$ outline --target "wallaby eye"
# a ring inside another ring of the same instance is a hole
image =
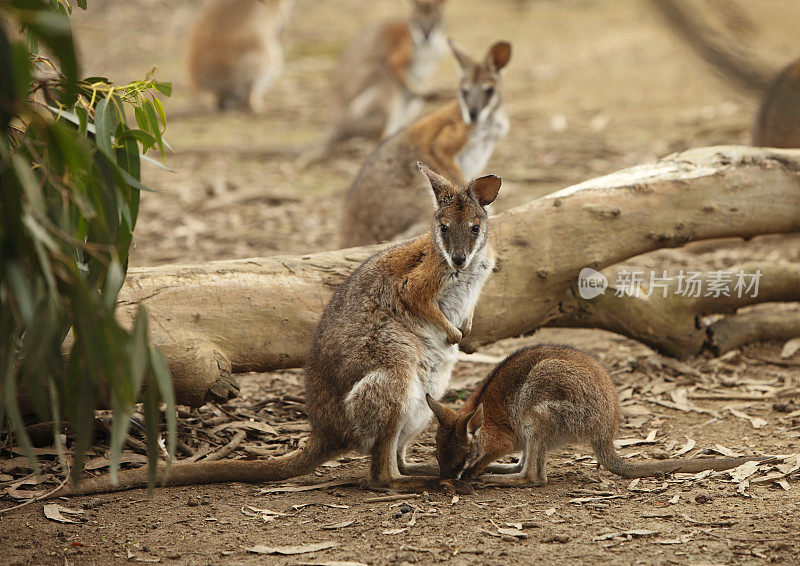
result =
[[[485,88],[485,92],[487,97],[490,98],[492,97],[495,91],[494,87],[492,86],[490,86]]]
[[[462,88],[461,91],[462,96],[466,99],[467,98],[469,94],[469,90],[466,88]]]
[[[474,234],[478,234],[480,231],[480,225],[478,224],[476,224],[472,226],[472,231]]]
[[[442,234],[444,234],[448,232],[449,228],[444,224],[440,224],[440,229]]]

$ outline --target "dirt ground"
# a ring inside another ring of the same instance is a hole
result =
[[[766,465],[744,480],[721,472],[629,481],[596,468],[587,447],[573,446],[551,454],[548,486],[535,489],[482,488],[459,498],[437,493],[390,501],[369,501],[382,496],[356,484],[367,472],[367,460],[355,454],[323,466],[315,474],[278,485],[294,486],[341,480],[357,482],[306,491],[259,493],[278,486],[227,485],[162,489],[57,501],[63,506],[85,511],[71,524],[46,519],[40,502],[0,517],[0,564],[108,564],[135,561],[183,564],[250,563],[289,564],[406,563],[501,564],[554,563],[706,564],[797,563],[800,549],[800,490],[797,470]],[[144,180],[161,192],[144,195],[131,264],[139,266],[313,251],[330,247],[338,228],[340,197],[373,144],[363,141],[349,143],[332,157],[298,174],[282,152],[312,144],[327,123],[328,80],[337,55],[360,27],[404,10],[401,1],[298,0],[285,36],[287,70],[268,95],[270,112],[262,116],[211,113],[208,101],[190,94],[184,67],[185,32],[199,4],[185,0],[97,0],[73,18],[86,74],[133,81],[157,66],[157,77],[174,82],[175,94],[167,103],[167,138],[176,152],[166,158],[172,173],[148,165]],[[581,0],[497,1],[452,0],[446,11],[449,34],[475,54],[496,39],[511,39],[514,50],[504,83],[512,130],[499,144],[488,168],[505,179],[495,210],[502,210],[574,183],[694,146],[747,142],[757,102],[718,77],[678,41],[642,0]],[[681,365],[640,344],[603,331],[546,329],[530,337],[505,340],[479,352],[499,359],[522,345],[546,342],[569,343],[597,355],[609,370],[623,399],[622,454],[632,458],[706,454],[797,454],[800,420],[797,402],[800,354],[781,360],[779,343],[754,344],[715,359],[707,354]],[[291,450],[307,435],[300,370],[241,376],[242,396],[224,406],[182,412],[181,437],[189,452],[221,449],[242,425],[248,436],[231,457],[275,455]],[[800,5],[794,0],[740,2],[753,27],[735,32],[775,70],[796,57]],[[647,269],[726,267],[747,260],[800,261],[800,239],[769,238],[706,253],[661,251],[631,261]],[[447,398],[457,403],[492,366],[486,363],[459,363]],[[11,448],[0,449],[0,488],[6,489],[29,472]],[[328,542],[335,546],[299,555],[254,554],[246,549]],[[456,85],[455,65],[446,59],[434,83],[441,89]],[[411,452],[415,459],[433,458],[432,426]],[[698,0],[697,4],[724,26],[726,2]],[[53,462],[52,449],[41,448],[42,458]],[[100,439],[93,456],[102,458],[105,448]]]

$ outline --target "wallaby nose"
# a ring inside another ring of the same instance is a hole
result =
[[[470,121],[474,123],[477,119],[479,114],[479,111],[474,109],[470,109],[469,111]]]
[[[455,254],[451,257],[453,262],[456,267],[461,267],[465,264],[466,260],[466,256],[462,254]]]

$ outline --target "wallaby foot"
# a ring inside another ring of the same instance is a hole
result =
[[[438,477],[439,473],[438,465],[419,463],[404,463],[398,462],[398,467],[401,475],[405,476],[416,475],[421,475]]]
[[[521,459],[519,462],[513,463],[495,463],[488,465],[485,469],[486,474],[506,474],[521,473],[523,469],[523,463]]]
[[[367,485],[371,488],[387,488],[402,493],[419,493],[424,491],[451,494],[459,494],[468,495],[474,493],[474,489],[469,483],[462,480],[423,476],[399,476],[387,481],[379,480],[370,480]]]
[[[527,487],[541,487],[547,484],[547,478],[541,479],[534,479],[530,478],[524,473],[517,473],[506,475],[488,474],[484,475],[479,478],[480,482],[485,486]]]

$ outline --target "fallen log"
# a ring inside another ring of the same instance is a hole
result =
[[[557,309],[585,266],[599,270],[649,251],[712,238],[741,237],[800,231],[800,150],[776,150],[732,145],[691,150],[576,185],[495,216],[492,220],[493,241],[498,257],[497,266],[478,303],[472,334],[462,343],[465,349],[528,333],[564,315]],[[301,366],[322,309],[338,285],[367,257],[389,244],[295,256],[283,256],[131,269],[119,298],[119,318],[130,325],[140,305],[146,305],[151,317],[151,341],[163,351],[169,363],[179,403],[194,406],[235,395],[237,388],[232,372],[263,371]]]
[[[792,302],[800,300],[800,263],[761,263],[744,264],[709,272],[689,272],[662,282],[656,281],[657,287],[650,287],[650,281],[645,281],[631,294],[630,275],[635,270],[616,265],[601,272],[610,284],[605,293],[590,299],[582,298],[577,287],[572,288],[559,306],[559,315],[547,326],[598,328],[624,335],[644,343],[660,352],[676,358],[685,358],[707,349],[718,356],[749,341],[784,339],[800,336],[800,312],[754,312],[730,315],[707,324],[703,320],[710,315],[734,313],[741,307],[770,302]],[[758,283],[751,288],[736,288],[739,272],[745,285],[752,285],[752,277],[758,276]],[[714,284],[729,275],[730,281],[714,290]]]

